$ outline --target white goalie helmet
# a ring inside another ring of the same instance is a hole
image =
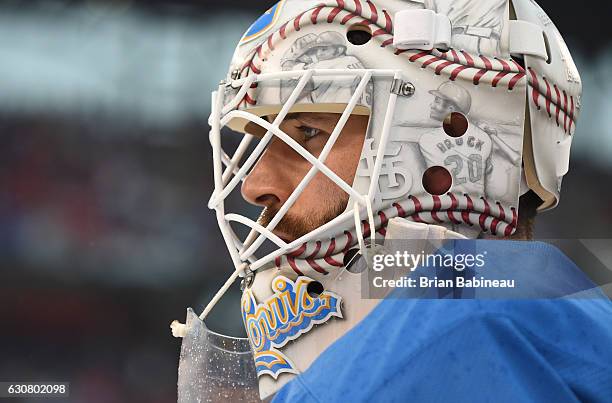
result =
[[[517,229],[519,197],[530,189],[542,199],[540,210],[552,209],[558,203],[562,178],[568,169],[570,147],[580,106],[581,81],[562,36],[541,8],[532,0],[282,0],[270,9],[251,26],[237,46],[228,74],[213,95],[210,138],[213,151],[215,188],[208,205],[214,210],[236,271],[213,301],[213,305],[236,277],[244,277],[243,317],[255,358],[261,398],[268,397],[296,375],[306,370],[325,348],[356,324],[377,302],[362,299],[359,278],[343,268],[347,253],[386,236],[389,222],[398,217],[420,224],[413,233],[430,238],[454,236],[478,237],[481,233],[507,237]],[[273,139],[284,142],[313,166],[269,223],[264,224],[243,212],[228,211],[228,200],[241,184]],[[273,233],[275,228],[316,175],[324,175],[350,197],[344,213],[296,240],[286,241]],[[346,122],[353,115],[369,116],[361,157],[352,183],[346,183],[325,163]],[[340,118],[321,153],[315,156],[279,128],[288,114],[309,112],[339,113]],[[241,139],[231,151],[223,147],[228,137]],[[310,283],[320,286],[315,295],[306,291]],[[436,236],[421,224],[437,225]]]

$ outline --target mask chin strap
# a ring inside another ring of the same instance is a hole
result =
[[[208,315],[238,277],[245,276],[245,271],[248,265],[247,263],[244,263],[238,267],[226,281],[213,297],[199,317],[203,322]],[[187,328],[186,324],[181,323],[174,319],[170,326],[174,337],[181,338],[186,335]]]

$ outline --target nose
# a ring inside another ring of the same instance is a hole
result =
[[[292,170],[283,155],[287,153],[278,143],[283,141],[278,141],[274,139],[252,170],[243,182],[241,189],[242,196],[247,201],[252,204],[265,207],[275,207],[279,208],[290,196],[294,188],[289,174]]]

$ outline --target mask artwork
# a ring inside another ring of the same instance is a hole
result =
[[[314,281],[306,277],[300,277],[294,282],[283,276],[277,276],[272,282],[272,289],[275,293],[259,305],[250,289],[246,289],[242,298],[242,313],[247,333],[253,349],[255,364],[258,376],[266,374],[276,379],[280,373],[298,373],[293,363],[278,350],[289,342],[310,331],[314,325],[325,323],[333,317],[342,318],[341,307],[341,297],[329,291],[324,291],[314,298],[308,294],[308,284]]]
[[[347,53],[347,41],[339,32],[328,31],[318,34],[310,33],[297,39],[282,57],[280,64],[283,71],[318,69],[365,69],[363,63],[356,57]],[[346,78],[336,76],[332,78],[326,77],[313,78],[303,91],[297,102],[306,104],[329,103],[340,103],[347,102],[355,91],[360,80],[354,77]],[[280,98],[282,103],[286,102],[296,85],[298,80],[290,79],[282,81],[280,91]],[[371,105],[372,84],[371,83],[359,103],[365,105]]]
[[[482,195],[492,200],[500,200],[513,205],[518,192],[520,167],[522,155],[522,126],[518,117],[500,115],[495,118],[489,111],[486,117],[476,109],[483,109],[483,99],[475,100],[471,93],[463,86],[452,81],[441,82],[436,90],[427,91],[432,97],[429,103],[428,118],[417,121],[395,121],[394,126],[396,132],[403,141],[414,144],[424,163],[423,170],[437,166],[445,167],[452,175],[454,192],[463,194]],[[456,137],[449,135],[443,127],[443,123],[447,117],[455,113],[463,115],[466,120],[465,132]]]

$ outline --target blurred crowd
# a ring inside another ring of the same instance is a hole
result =
[[[67,279],[76,276],[80,281],[121,286],[140,285],[159,287],[184,283],[199,268],[203,256],[210,251],[210,235],[207,226],[203,207],[206,189],[207,153],[202,141],[181,147],[158,147],[131,141],[101,141],[88,133],[93,129],[78,125],[69,126],[64,122],[41,119],[13,122],[4,125],[0,155],[4,168],[0,174],[2,189],[1,206],[3,249],[7,258],[15,258],[32,270],[49,272]],[[204,140],[204,127],[194,131]]]
[[[174,319],[183,319],[187,305],[200,310],[208,297],[223,281],[230,269],[222,240],[217,236],[216,221],[204,206],[210,191],[210,160],[206,144],[206,129],[200,126],[178,128],[170,134],[183,139],[172,145],[159,145],[133,140],[106,140],[94,134],[99,128],[58,118],[2,119],[2,146],[0,150],[0,260],[2,279],[0,286],[0,317],[4,325],[1,336],[0,379],[9,381],[28,380],[71,381],[73,389],[71,401],[104,402],[161,402],[174,400],[179,343],[171,337],[168,325]],[[237,304],[225,306],[232,321],[210,318],[217,329],[240,335],[240,322]],[[216,317],[224,317],[223,307]]]

